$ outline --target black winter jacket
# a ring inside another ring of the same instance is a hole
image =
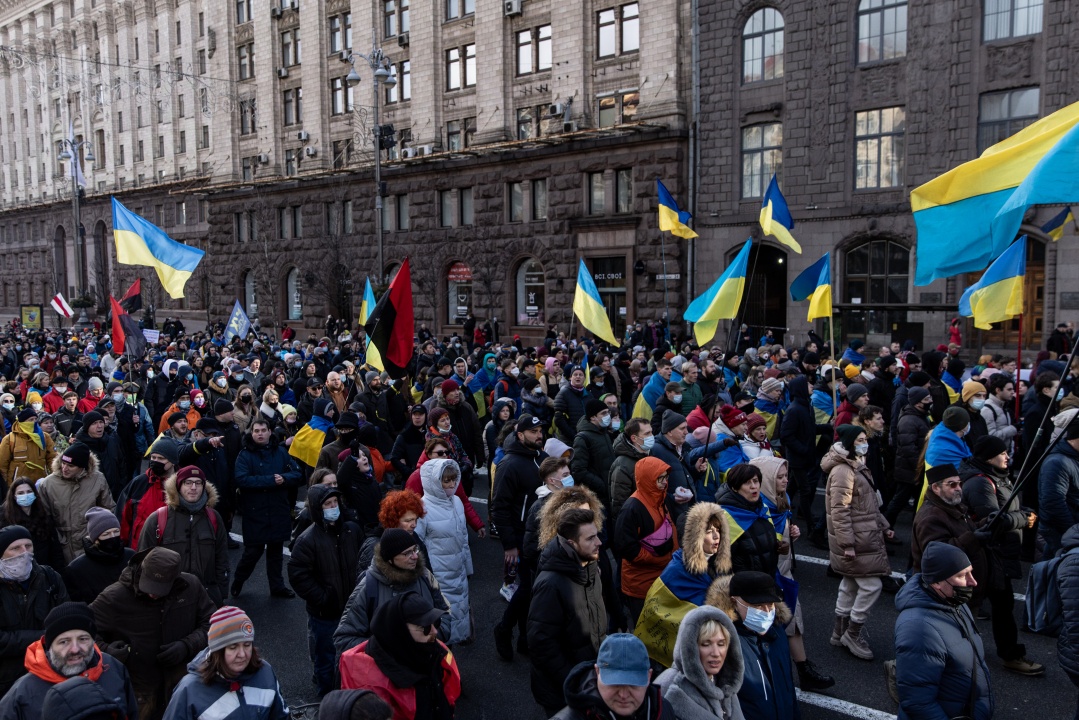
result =
[[[650,421],[650,425],[654,436],[658,437],[662,434],[661,430],[663,417],[669,412],[674,412],[678,414],[682,414],[682,410],[681,403],[675,403],[667,398],[664,392],[658,399]]]
[[[245,544],[285,543],[289,540],[292,521],[288,489],[302,485],[302,474],[294,461],[283,447],[279,447],[276,438],[271,435],[268,443],[262,446],[256,445],[249,434],[244,437],[244,448],[238,456],[236,466],[236,483],[241,495],[240,506],[244,516],[243,535]],[[284,477],[284,483],[277,485],[274,479],[275,473]]]
[[[1020,497],[1015,497],[1004,513],[999,512],[1002,505],[1012,493],[1013,487],[1009,471],[1000,470],[974,458],[964,458],[959,468],[960,477],[963,482],[963,500],[976,526],[981,526],[990,514],[997,513],[999,517],[994,521],[992,542],[986,547],[986,554],[995,588],[1004,588],[1003,578],[1019,578],[1023,575],[1020,560],[1023,529],[1027,526],[1027,512],[1020,507]]]
[[[879,372],[868,385],[868,392],[871,404],[882,409],[882,413],[886,423],[890,423],[892,416],[891,411],[897,391],[896,387],[893,381],[894,376],[886,372]]]
[[[780,431],[780,438],[789,464],[793,470],[806,470],[814,467],[820,462],[816,448],[818,435],[825,435],[830,438],[832,434],[832,426],[825,424],[821,425],[817,424],[814,411],[810,403],[810,394],[808,381],[803,375],[791,379],[788,387],[792,404],[784,411]]]
[[[547,456],[543,451],[525,448],[514,433],[504,443],[505,455],[495,468],[494,496],[490,511],[491,519],[497,528],[504,549],[509,550],[521,547],[528,509],[535,499],[535,490],[540,486],[539,465]]]
[[[76,558],[64,569],[62,576],[73,601],[91,603],[107,587],[118,580],[120,575],[136,551],[129,547],[122,547],[120,553],[113,555],[107,554],[84,536],[83,541],[84,554]]]
[[[181,444],[178,468],[194,464],[203,471],[207,479],[216,489],[218,498],[216,506],[219,512],[226,513],[235,506],[235,491],[232,480],[236,455],[229,452],[228,441],[222,448],[215,448],[207,438],[199,441]]]
[[[586,403],[592,397],[586,389],[577,390],[568,384],[560,389],[554,400],[555,424],[558,438],[567,444],[572,445],[576,434],[579,421],[586,414]]]
[[[690,463],[689,459],[691,452],[690,446],[683,444],[681,456],[668,439],[662,435],[657,437],[649,455],[659,459],[668,464],[670,468],[667,490],[667,508],[673,520],[677,520],[680,516],[686,512],[696,499],[697,473]],[[684,487],[692,491],[694,495],[694,500],[687,503],[674,503],[674,492],[679,487]],[[703,453],[703,447],[698,449]]]
[[[738,538],[731,543],[731,558],[733,573],[748,570],[758,571],[773,577],[778,567],[778,544],[774,524],[763,518],[757,518]],[[735,508],[748,512],[756,512],[763,501],[759,499],[756,507],[735,491],[728,485],[724,485],[716,498],[716,503],[725,507]]]
[[[575,550],[561,537],[556,537],[541,553],[537,576],[534,583],[527,624],[527,634],[531,665],[531,688],[535,700],[546,708],[564,705],[563,685],[572,668],[582,662],[595,660],[606,632],[607,620],[598,565],[594,562],[582,566]]]
[[[34,561],[25,589],[19,582],[0,580],[0,695],[7,693],[15,681],[26,672],[24,665],[25,650],[34,642],[42,637],[45,619],[49,612],[58,605],[70,599],[59,573],[47,566],[39,565]]]
[[[894,430],[896,452],[893,477],[897,483],[914,484],[919,482],[918,462],[926,437],[930,429],[929,421],[924,414],[909,404],[900,414],[898,424]]]
[[[570,468],[575,480],[582,483],[595,493],[605,508],[610,508],[610,498],[608,480],[611,468],[615,459],[615,455],[610,435],[606,429],[596,426],[586,418],[581,418],[577,425],[577,434],[573,442],[573,451]]]
[[[1072,676],[1079,676],[1079,551],[1064,556],[1057,569],[1057,590],[1060,596],[1062,615],[1062,628],[1058,640],[1058,659],[1062,668]],[[1079,548],[1079,524],[1071,528],[1064,534],[1062,549],[1065,554]]]
[[[361,473],[355,456],[351,455],[340,462],[337,474],[339,488],[348,508],[356,513],[356,520],[363,531],[370,532],[378,525],[378,513],[383,494],[373,472]]]
[[[324,485],[315,485],[308,490],[308,506],[313,522],[294,543],[287,569],[290,586],[305,600],[307,612],[313,617],[324,620],[339,620],[346,603],[357,582],[357,567],[360,550],[364,537],[359,526],[342,518],[332,524],[325,521],[322,504],[331,496],[337,496],[340,504],[340,493]]]
[[[106,426],[104,434],[99,438],[91,438],[84,427],[76,435],[75,442],[86,444],[94,454],[99,462],[99,468],[106,479],[114,499],[118,498],[132,477],[127,471],[127,465],[123,458],[120,440],[114,431]]]

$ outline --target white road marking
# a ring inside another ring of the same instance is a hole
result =
[[[803,691],[796,687],[796,694],[799,701],[804,703],[822,708],[861,720],[896,720],[895,714],[855,704],[847,701],[816,693]]]
[[[478,504],[487,505],[488,503],[487,499],[480,498],[476,497],[469,497],[470,502],[474,504]]]
[[[230,538],[234,541],[242,544],[243,540],[242,536],[233,532],[229,533]],[[288,547],[286,545],[283,549],[283,555],[286,557],[291,557],[291,553]]]

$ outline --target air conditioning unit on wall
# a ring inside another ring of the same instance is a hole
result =
[[[504,0],[504,15],[508,17],[518,16],[522,14],[522,0]]]

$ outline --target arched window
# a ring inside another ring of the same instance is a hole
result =
[[[516,324],[521,325],[543,326],[546,322],[545,303],[545,272],[542,264],[536,260],[531,258],[525,260],[519,265],[516,275]]]
[[[293,267],[289,272],[286,279],[286,292],[287,316],[289,320],[302,320],[303,316],[303,308],[301,290],[301,280],[298,268]]]
[[[781,13],[773,8],[763,8],[753,13],[743,29],[743,84],[779,78],[783,75],[784,31],[784,22]]]
[[[464,323],[467,316],[472,310],[472,272],[470,266],[463,262],[455,262],[449,267],[446,278],[447,296],[447,320],[449,324],[459,325]]]
[[[858,64],[877,62],[905,56],[907,41],[907,0],[860,0],[858,10]]]
[[[244,275],[244,301],[245,311],[249,318],[253,320],[258,315],[257,292],[257,282],[254,272],[250,270]]]
[[[844,256],[844,270],[845,284],[843,298],[845,303],[862,306],[866,309],[843,314],[847,324],[843,333],[848,337],[864,337],[869,334],[890,334],[890,322],[906,322],[906,312],[894,307],[908,303],[910,282],[909,275],[910,249],[900,243],[885,239],[872,239],[847,249]]]

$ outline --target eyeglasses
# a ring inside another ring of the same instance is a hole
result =
[[[192,488],[197,487],[201,487],[205,484],[199,480],[185,480],[182,484],[183,487],[188,487]]]
[[[429,454],[430,457],[445,457],[449,454],[447,450],[437,450],[430,453]]]
[[[957,488],[961,486],[961,481],[957,480],[952,481],[946,481],[941,484],[947,488],[953,489]]]
[[[414,546],[400,553],[398,554],[402,556],[413,557],[419,555],[419,551],[418,547]]]

